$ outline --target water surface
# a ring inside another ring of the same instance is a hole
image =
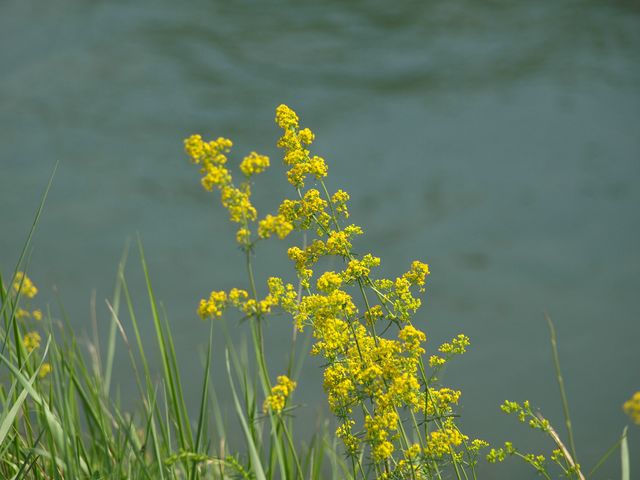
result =
[[[217,198],[199,189],[197,173],[182,153],[182,139],[193,132],[234,138],[236,159],[254,149],[278,158],[273,110],[279,103],[289,103],[318,135],[313,149],[330,163],[329,185],[352,193],[352,219],[366,230],[359,248],[383,257],[382,273],[397,276],[417,257],[431,263],[432,276],[420,321],[432,346],[462,331],[473,339],[473,349],[448,370],[445,381],[462,388],[464,427],[494,443],[509,439],[538,448],[538,438],[499,413],[497,406],[506,398],[531,400],[560,427],[562,417],[543,314],[547,310],[556,321],[563,364],[582,463],[587,465],[619,435],[626,422],[620,404],[640,387],[639,363],[640,202],[640,11],[634,2],[414,2],[329,2],[322,5],[283,1],[267,5],[263,2],[62,2],[55,5],[24,1],[5,1],[0,8],[0,191],[4,209],[0,246],[0,267],[7,273],[17,257],[53,163],[61,162],[30,259],[32,276],[42,290],[41,301],[55,302],[55,286],[77,330],[91,334],[90,298],[95,289],[101,332],[109,317],[103,301],[111,293],[117,262],[127,238],[142,237],[157,292],[177,333],[176,346],[187,375],[186,393],[195,399],[199,393],[199,357],[207,327],[194,316],[196,301],[211,290],[243,285],[242,258]],[[309,405],[298,414],[315,418],[324,412],[318,363],[309,360],[300,382],[299,400]],[[278,166],[261,179],[254,192],[265,213],[291,192]],[[281,344],[290,337],[290,321],[280,316],[269,324],[268,341],[274,377],[286,363]],[[275,242],[258,251],[258,272],[263,277],[285,266],[282,244]],[[485,467],[483,478],[534,478],[514,462],[500,468]],[[143,319],[147,313],[136,255],[127,267]],[[638,429],[631,431],[631,448],[639,449]],[[601,478],[619,475],[613,461]],[[231,323],[235,338],[247,327]],[[132,390],[122,374],[123,397]],[[151,321],[145,323],[151,341]]]

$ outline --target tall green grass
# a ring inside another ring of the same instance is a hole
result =
[[[196,411],[188,411],[180,369],[169,324],[157,302],[141,242],[137,248],[146,285],[151,316],[140,319],[125,276],[126,251],[119,263],[113,296],[105,303],[110,315],[109,333],[103,345],[97,336],[88,343],[76,336],[62,308],[57,314],[48,309],[39,322],[19,318],[19,312],[30,300],[11,288],[19,272],[27,270],[31,242],[51,184],[50,180],[38,208],[33,223],[11,277],[5,279],[0,275],[0,371],[2,382],[0,386],[0,478],[69,479],[82,478],[133,479],[312,478],[341,477],[346,468],[334,440],[326,430],[317,433],[300,453],[260,411],[262,395],[255,391],[255,374],[230,343],[226,353],[227,380],[216,387],[232,391],[237,423],[224,420],[211,379],[214,329],[223,327],[210,322],[202,373],[202,388]],[[138,406],[131,411],[125,411],[112,386],[123,375],[131,375],[135,382],[137,398],[126,403]],[[244,433],[244,445],[235,452],[228,451],[226,430],[230,423]],[[43,339],[40,347],[28,352],[21,339],[32,329],[40,331]],[[148,329],[148,322],[152,323],[155,336],[155,352],[146,347],[141,332]],[[114,373],[114,359],[124,354],[129,357],[129,371]],[[158,355],[161,361],[160,373],[155,373],[149,358]],[[43,377],[39,374],[46,363],[52,371]]]

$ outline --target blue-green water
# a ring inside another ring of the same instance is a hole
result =
[[[330,163],[329,185],[352,193],[352,218],[367,232],[359,248],[382,256],[384,274],[400,274],[415,257],[430,262],[432,275],[420,322],[432,345],[463,331],[473,339],[473,349],[446,373],[446,381],[463,389],[463,417],[467,431],[497,443],[508,438],[537,447],[536,437],[497,411],[504,398],[531,399],[560,429],[562,416],[543,313],[547,310],[555,320],[582,464],[590,465],[618,436],[627,421],[620,404],[640,387],[640,307],[637,300],[640,281],[640,9],[635,2],[403,2],[333,2],[329,3],[267,2],[34,2],[5,0],[0,6],[0,193],[3,209],[0,237],[0,267],[5,273],[13,267],[49,173],[57,160],[61,163],[34,245],[30,271],[41,290],[41,302],[55,302],[55,285],[78,332],[91,332],[90,300],[94,289],[101,332],[109,317],[103,300],[111,294],[117,262],[126,239],[141,233],[156,289],[177,332],[176,347],[188,377],[187,393],[196,399],[200,383],[198,354],[207,328],[194,316],[196,302],[210,290],[244,285],[243,260],[216,196],[200,191],[197,173],[182,153],[182,139],[193,132],[233,138],[237,158],[254,149],[278,158],[273,110],[280,102],[293,106],[318,137],[313,149]],[[309,404],[297,414],[314,420],[323,407],[318,364],[309,360],[300,382],[299,399]],[[279,166],[261,178],[255,189],[256,204],[273,209],[290,192]],[[284,365],[282,346],[290,337],[290,323],[281,316],[270,323],[268,343],[274,377]],[[263,277],[284,265],[283,245],[275,242],[258,251],[258,269]],[[482,478],[528,478],[529,470],[514,464],[484,468]],[[137,258],[128,267],[143,319],[146,314]],[[640,453],[640,433],[631,427],[631,450]],[[616,458],[600,478],[617,476]],[[121,374],[123,397],[130,391],[129,376]]]

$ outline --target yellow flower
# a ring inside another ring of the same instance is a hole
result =
[[[411,266],[411,269],[406,273],[402,276],[406,279],[413,285],[418,285],[424,291],[425,277],[430,274],[428,265],[419,261],[414,261]]]
[[[345,218],[349,218],[349,214],[346,203],[350,197],[348,193],[342,190],[338,190],[331,198],[335,210],[337,214],[341,215]]]
[[[629,415],[632,421],[640,426],[640,391],[634,394],[633,397],[624,403],[623,408],[624,412]]]
[[[200,163],[201,158],[205,152],[203,139],[202,139],[201,135],[195,134],[184,140],[185,150],[194,163]]]
[[[409,324],[400,329],[398,336],[404,343],[403,350],[410,354],[411,356],[420,357],[425,351],[420,344],[426,340],[426,335],[422,332]]]
[[[363,233],[361,228],[354,225],[352,225],[341,231],[333,231],[329,232],[329,237],[326,242],[327,252],[328,254],[335,255],[348,256],[352,248],[351,237],[355,235],[360,235]]]
[[[325,293],[329,293],[339,288],[342,284],[342,280],[341,276],[336,273],[332,271],[327,271],[318,278],[317,283],[317,289]]]
[[[343,280],[348,283],[369,275],[371,268],[380,264],[380,259],[369,254],[367,254],[360,260],[354,259],[350,260],[343,274]]]
[[[31,312],[31,315],[34,320],[39,321],[42,319],[42,314],[41,310],[37,309]]]
[[[243,184],[241,189],[228,186],[222,188],[221,193],[221,198],[223,206],[229,211],[231,221],[238,223],[242,223],[255,220],[257,216],[257,212],[250,202],[250,189],[248,184]]]
[[[274,232],[280,239],[284,239],[293,229],[293,225],[281,214],[275,216],[269,215],[259,222],[258,235],[262,238],[269,238]]]
[[[31,280],[27,276],[25,273],[20,271],[21,272],[17,272],[13,284],[14,293],[23,295],[29,298],[34,298],[38,292],[38,290]]]
[[[236,240],[239,244],[243,245],[247,245],[250,244],[251,234],[250,230],[246,228],[242,227],[237,231],[236,236]]]
[[[203,320],[207,318],[220,318],[226,306],[227,300],[227,294],[223,291],[212,291],[208,300],[202,299],[199,304],[198,313]]]
[[[257,154],[256,152],[252,152],[244,158],[240,165],[240,170],[248,177],[262,172],[268,168],[270,164],[269,159],[267,156]]]
[[[266,414],[270,408],[273,413],[277,414],[281,413],[285,406],[288,398],[296,387],[296,382],[291,380],[286,375],[282,375],[277,377],[277,384],[271,388],[271,393],[265,400],[263,407],[263,410]]]
[[[443,343],[439,348],[439,352],[450,355],[458,355],[462,354],[466,352],[466,347],[470,345],[470,341],[468,337],[464,334],[460,334],[450,342],[452,343]]]
[[[28,333],[24,335],[23,342],[25,348],[29,353],[36,349],[40,347],[41,337],[39,333],[35,331]]]
[[[296,113],[287,106],[282,104],[277,107],[276,112],[276,123],[283,129],[298,128],[298,117]]]
[[[432,431],[427,442],[426,453],[429,455],[437,458],[452,452],[453,447],[456,447],[462,444],[468,437],[460,432],[450,419],[443,423],[441,430]]]
[[[438,356],[436,355],[431,355],[428,362],[430,367],[432,368],[436,368],[441,366],[445,364],[446,363],[446,359]]]
[[[45,377],[52,371],[52,367],[50,363],[46,362],[44,362],[41,366],[38,374],[40,378],[44,378]]]
[[[360,442],[356,436],[352,432],[352,428],[356,423],[352,420],[347,420],[337,428],[336,432],[336,436],[342,439],[349,455],[356,455],[358,451]]]
[[[242,304],[248,297],[248,293],[244,290],[232,288],[228,295],[228,299],[231,304],[237,308],[241,308]],[[220,298],[224,300],[221,295]]]

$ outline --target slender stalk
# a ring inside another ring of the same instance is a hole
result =
[[[545,318],[548,324],[550,335],[550,339],[552,348],[553,358],[557,381],[559,386],[563,409],[564,418],[568,436],[572,459],[577,464],[579,463],[577,458],[571,420],[570,419],[568,402],[563,377],[561,371],[557,345],[557,339],[554,325],[551,319],[547,313],[545,313]]]

